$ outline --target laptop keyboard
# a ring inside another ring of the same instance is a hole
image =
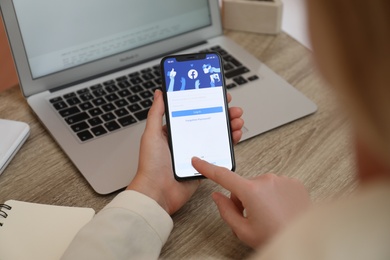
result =
[[[113,79],[57,97],[49,99],[51,104],[78,138],[82,142],[101,136],[136,123],[145,120],[153,101],[153,93],[157,88],[161,88],[161,77],[159,64],[149,68]],[[217,52],[222,56],[227,88],[230,89],[258,79],[258,75],[243,76],[250,72],[244,65],[219,46],[216,46],[200,52],[207,52],[212,51]]]

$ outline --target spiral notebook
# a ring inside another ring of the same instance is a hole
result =
[[[60,259],[63,254],[78,231],[88,222],[92,219],[95,213],[93,209],[89,208],[66,207],[32,203],[13,200],[9,200],[4,204],[0,204],[0,259],[9,260],[7,259],[18,260],[32,259],[49,260]]]

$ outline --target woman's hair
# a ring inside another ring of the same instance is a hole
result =
[[[313,47],[319,68],[329,82],[341,93],[349,108],[359,135],[363,138],[367,145],[381,156],[390,165],[390,0],[307,0],[309,15],[309,24]]]

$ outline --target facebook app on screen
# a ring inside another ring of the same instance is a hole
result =
[[[195,60],[178,61],[174,58],[169,58],[164,61],[165,75],[171,133],[174,161],[174,165],[175,173],[180,177],[186,177],[200,175],[191,165],[191,158],[195,156],[199,157],[211,163],[231,169],[233,164],[231,156],[229,132],[227,122],[226,109],[224,99],[223,80],[218,56],[214,54],[206,54],[205,59]]]

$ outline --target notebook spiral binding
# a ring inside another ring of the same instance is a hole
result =
[[[7,212],[3,210],[11,210],[12,208],[12,207],[6,204],[0,204],[0,217],[5,218],[9,217],[8,216]],[[3,224],[4,223],[0,222],[0,226],[3,226]]]

